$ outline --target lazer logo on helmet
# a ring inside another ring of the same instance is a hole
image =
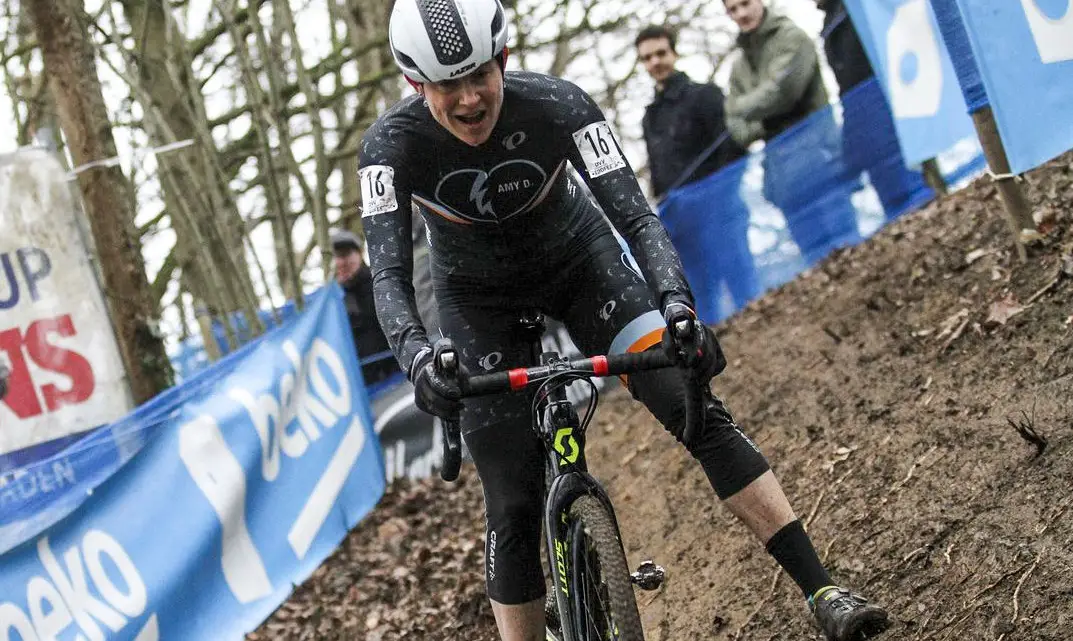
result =
[[[449,77],[454,78],[465,74],[469,72],[475,68],[478,65],[474,62],[475,63],[470,63],[450,72]]]

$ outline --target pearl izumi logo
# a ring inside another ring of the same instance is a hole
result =
[[[492,352],[480,358],[478,362],[481,368],[487,371],[492,371],[503,361],[503,356],[501,352],[495,351],[497,352]]]
[[[504,147],[509,150],[514,150],[524,143],[528,139],[524,131],[516,131],[505,139],[503,141]]]
[[[435,196],[438,201],[449,208],[455,214],[472,222],[500,222],[527,210],[544,187],[547,177],[543,169],[533,161],[517,159],[500,163],[487,172],[476,169],[461,169],[446,175],[437,186]]]

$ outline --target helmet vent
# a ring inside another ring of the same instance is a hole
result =
[[[468,37],[454,1],[450,0],[418,0],[417,4],[438,61],[445,65],[459,64],[466,61],[474,50]]]

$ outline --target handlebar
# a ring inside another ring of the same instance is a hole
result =
[[[639,372],[675,366],[663,351],[648,351],[643,352],[573,359],[564,364],[535,366],[526,368],[517,368],[499,372],[457,378],[464,398],[482,396],[525,389],[528,385],[545,380],[556,373],[569,372],[596,377],[600,377],[635,374]]]
[[[598,377],[626,375],[677,366],[663,350],[657,350],[565,360],[554,364],[512,369],[488,374],[469,375],[459,367],[457,352],[448,338],[438,340],[434,347],[434,368],[441,374],[457,381],[461,391],[461,399],[522,390],[533,384],[540,383],[557,374],[568,373]],[[461,444],[459,424],[457,420],[443,420],[443,464],[439,473],[445,481],[457,480],[461,464]],[[685,404],[686,420],[681,441],[688,446],[698,425],[702,424],[704,417],[700,386],[689,370]],[[681,322],[673,326],[680,339],[688,339],[694,332],[693,324]]]

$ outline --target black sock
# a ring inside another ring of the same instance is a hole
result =
[[[823,566],[800,520],[794,520],[775,533],[766,544],[766,549],[797,584],[807,598],[811,597],[819,589],[832,584],[832,580]]]

